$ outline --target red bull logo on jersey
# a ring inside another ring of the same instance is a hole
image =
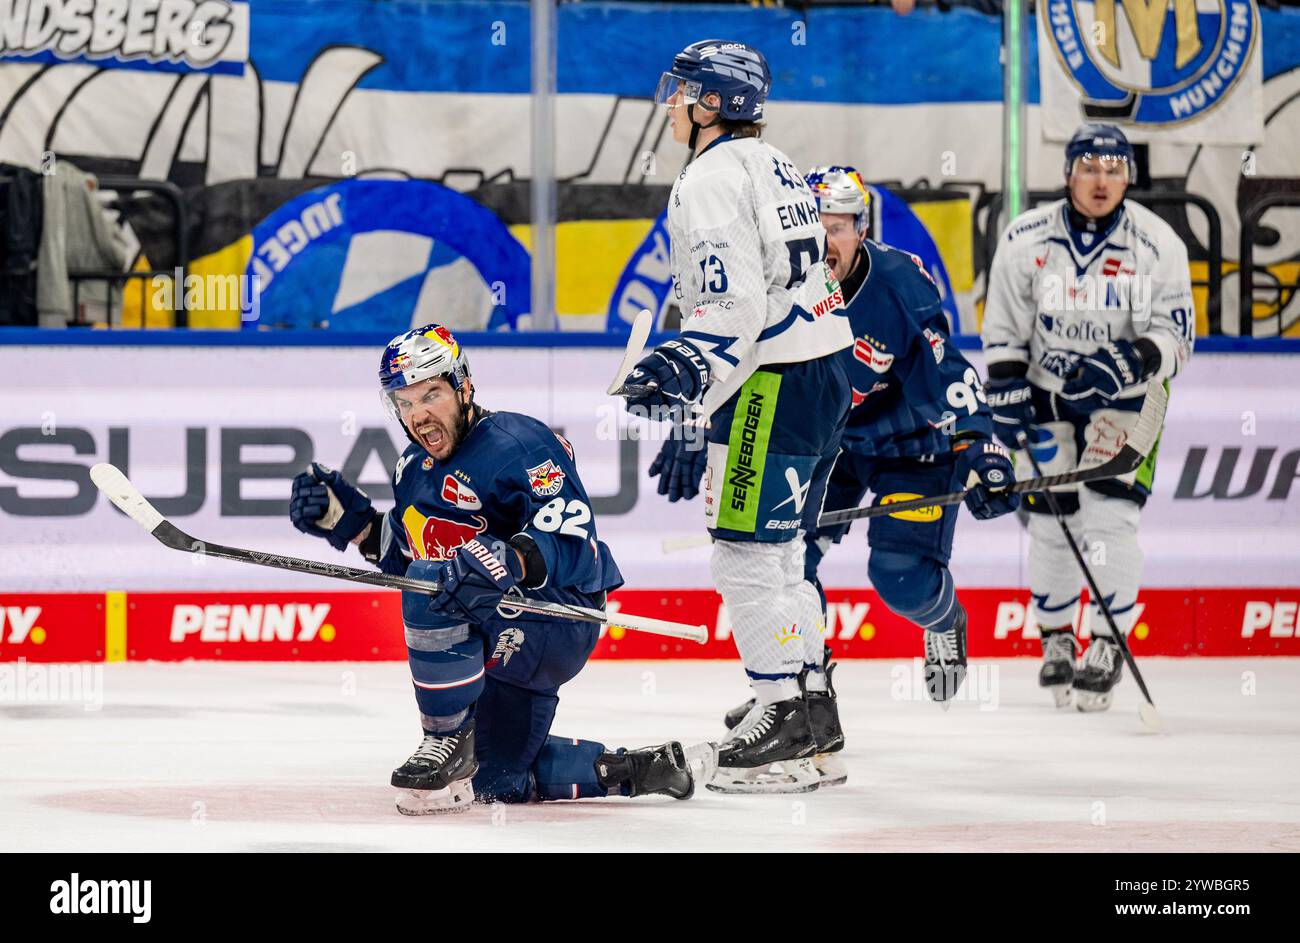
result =
[[[562,489],[565,474],[552,460],[548,460],[537,466],[526,469],[531,489],[536,495],[546,497],[555,495]]]
[[[469,523],[433,515],[426,517],[413,507],[408,507],[403,514],[403,522],[409,546],[415,559],[446,561],[461,547],[487,530],[487,520],[479,515],[474,515]]]
[[[445,476],[441,495],[444,500],[463,510],[478,510],[482,508],[482,504],[476,492],[466,484],[449,475]]]

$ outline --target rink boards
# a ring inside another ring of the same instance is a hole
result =
[[[0,661],[26,660],[30,662],[180,660],[283,661],[380,661],[406,658],[397,592],[283,593],[109,593],[0,595]],[[1147,589],[1138,597],[1139,617],[1130,639],[1136,655],[1219,656],[1300,655],[1300,591],[1295,588],[1165,589]],[[612,628],[604,632],[592,657],[618,659],[727,659],[737,657],[725,608],[713,590],[622,590],[611,598],[611,609],[709,626],[709,641],[702,645]],[[827,635],[838,658],[895,658],[916,656],[920,651],[919,630],[888,610],[872,590],[830,590]],[[958,591],[970,615],[969,653],[975,658],[1038,656],[1038,634],[1025,590],[975,588]],[[1090,629],[1085,609],[1079,631],[1086,636]]]

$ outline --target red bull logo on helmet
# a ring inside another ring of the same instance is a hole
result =
[[[479,515],[473,515],[469,522],[453,520],[435,515],[426,517],[413,507],[408,507],[403,515],[403,523],[413,558],[420,559],[446,561],[461,547],[487,530],[487,520]]]
[[[424,336],[449,349],[453,357],[459,356],[459,350],[458,343],[449,329],[441,326],[437,326],[426,332]]]

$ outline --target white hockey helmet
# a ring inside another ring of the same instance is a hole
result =
[[[804,176],[817,202],[819,212],[829,214],[844,214],[854,216],[856,230],[864,237],[867,231],[870,192],[858,171],[852,167],[832,165],[815,167]]]

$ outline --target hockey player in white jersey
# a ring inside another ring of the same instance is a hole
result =
[[[1066,148],[1067,198],[1017,216],[1002,236],[991,268],[983,325],[983,341],[989,377],[986,392],[1000,439],[1013,447],[1022,428],[1047,475],[1106,461],[1121,447],[1140,410],[1148,384],[1166,382],[1183,367],[1192,353],[1195,321],[1186,248],[1170,226],[1145,207],[1123,198],[1135,175],[1134,153],[1123,132],[1113,126],[1090,124],[1078,129]],[[1059,707],[1076,701],[1080,711],[1106,710],[1123,665],[1117,647],[1095,601],[1090,601],[1091,644],[1077,666],[1075,625],[1082,579],[1065,538],[1041,495],[1029,495],[1029,579],[1044,659],[1039,684],[1052,690]],[[1140,511],[1152,488],[1156,449],[1133,474],[1053,492],[1094,573],[1120,631],[1127,635],[1133,625],[1143,556],[1137,536]]]
[[[681,336],[656,348],[626,377],[626,384],[652,388],[652,393],[629,397],[629,406],[695,409],[708,421],[706,453],[695,436],[671,437],[649,470],[671,500],[695,496],[703,476],[705,523],[715,540],[710,570],[726,607],[757,704],[720,744],[718,773],[709,788],[724,792],[809,791],[819,783],[811,758],[818,750],[818,730],[839,730],[822,665],[823,627],[818,591],[804,577],[802,530],[814,526],[850,403],[848,379],[836,353],[853,343],[839,287],[824,259],[824,234],[814,196],[792,161],[761,139],[761,120],[771,75],[761,52],[741,43],[707,40],[686,47],[661,79],[656,100],[668,106],[674,140],[691,148],[693,158],[673,186],[667,214],[675,298],[683,314]]]

